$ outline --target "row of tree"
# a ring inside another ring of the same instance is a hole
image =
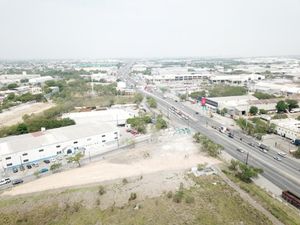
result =
[[[282,100],[278,101],[276,105],[276,109],[278,113],[283,113],[289,111],[289,113],[292,109],[297,108],[299,107],[298,103],[299,102],[293,99],[288,99],[286,100]],[[265,114],[266,112],[266,111],[261,109],[259,110],[258,107],[254,106],[251,106],[249,110],[249,113],[252,115],[256,115],[259,111],[260,113],[261,114]]]

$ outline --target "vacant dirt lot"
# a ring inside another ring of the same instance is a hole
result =
[[[7,111],[0,113],[0,126],[7,126],[15,124],[19,122],[22,122],[22,116],[25,114],[39,113],[54,106],[56,104],[50,103],[31,103],[27,104],[22,104],[11,109]]]
[[[177,135],[160,138],[156,143],[151,143],[144,147],[132,149],[107,156],[104,160],[82,167],[41,178],[32,182],[21,185],[5,192],[4,195],[14,195],[23,194],[67,187],[83,185],[124,178],[126,177],[141,176],[149,174],[154,174],[162,171],[164,172],[177,170],[177,171],[189,169],[194,166],[200,163],[216,164],[220,161],[199,154],[198,148],[192,141],[192,136],[175,136]],[[164,188],[160,183],[153,182],[151,188],[156,189],[159,187]],[[156,177],[151,177],[154,182]],[[162,178],[156,178],[159,180]]]

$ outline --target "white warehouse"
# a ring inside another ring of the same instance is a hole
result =
[[[272,120],[271,123],[274,123],[276,126],[276,130],[277,134],[292,140],[299,139],[300,137],[300,121],[295,119],[287,118],[288,119],[284,119]]]
[[[6,169],[30,163],[41,160],[55,157],[61,155],[71,155],[75,153],[77,149],[84,148],[95,149],[90,147],[95,146],[99,149],[104,149],[111,145],[115,145],[119,140],[119,133],[118,128],[107,123],[98,124],[92,123],[81,124],[48,130],[23,135],[6,137],[0,139],[0,169]],[[89,154],[93,154],[91,151]]]

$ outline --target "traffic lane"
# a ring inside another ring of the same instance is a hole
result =
[[[280,157],[283,158],[281,162],[286,165],[290,167],[293,170],[300,172],[300,163],[296,162],[288,157]],[[233,130],[235,134],[234,136],[237,136],[248,143],[253,143],[253,138],[247,136],[240,131],[236,130],[233,129]],[[197,115],[196,117],[201,119],[205,118],[207,119],[201,122],[204,122],[209,124],[209,125],[213,124],[213,126],[221,126],[223,125],[216,121],[215,121],[208,117],[200,116],[202,115]],[[278,155],[277,151],[270,149],[269,152],[272,156],[273,159],[273,156],[277,156]],[[185,107],[181,107],[181,109],[184,109],[190,112],[191,113],[196,111],[188,107],[183,105]],[[171,103],[177,106],[178,106],[178,104],[177,102]],[[254,143],[258,144],[257,143],[256,140]],[[181,102],[180,105],[182,105]],[[255,148],[258,149],[260,148]],[[239,135],[236,135],[237,134]]]
[[[263,163],[267,166],[271,167],[275,170],[278,170],[278,173],[281,173],[283,177],[284,176],[288,177],[292,180],[293,180],[300,185],[300,179],[299,172],[295,173],[296,171],[291,170],[289,166],[277,161],[271,156],[265,153],[260,152],[255,149],[250,148],[250,146],[242,145],[242,143],[223,135],[220,133],[216,133],[215,132],[216,136],[208,131],[207,133],[211,134],[211,139],[216,141],[218,143],[229,148],[233,146],[235,151],[237,148],[241,148],[247,151],[258,160],[261,160],[261,158],[264,158]],[[216,137],[219,136],[218,138]]]
[[[253,157],[254,155],[255,154],[250,154],[248,158],[248,164],[255,167],[260,168],[262,168],[264,172],[262,175],[279,187],[283,189],[283,190],[288,189],[300,195],[299,183],[295,182],[297,180],[288,178],[275,170],[276,166],[271,166],[268,164],[259,160],[257,160],[257,157]],[[220,144],[224,147],[224,150],[230,154],[233,157],[241,161],[245,162],[247,156],[246,155],[246,151],[245,153],[241,153],[235,150],[237,146],[236,145],[234,149],[232,146],[233,144],[228,143],[222,139],[218,139]]]
[[[254,147],[249,145],[247,141],[246,143],[242,140],[241,142],[239,138],[236,138],[235,135],[233,139],[235,139],[245,146],[249,148],[253,149],[260,152],[265,155],[274,160],[274,156],[280,157],[280,159],[282,160],[280,161],[276,161],[279,162],[283,165],[287,166],[292,172],[296,172],[297,176],[298,175],[300,174],[299,167],[298,163],[296,162],[295,162],[287,157],[281,157],[279,156],[277,152],[273,150],[270,150],[266,152],[262,152],[262,149],[258,147]]]

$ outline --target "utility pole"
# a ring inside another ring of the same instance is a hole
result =
[[[247,152],[246,161],[246,165],[248,165],[248,162],[249,152]]]

